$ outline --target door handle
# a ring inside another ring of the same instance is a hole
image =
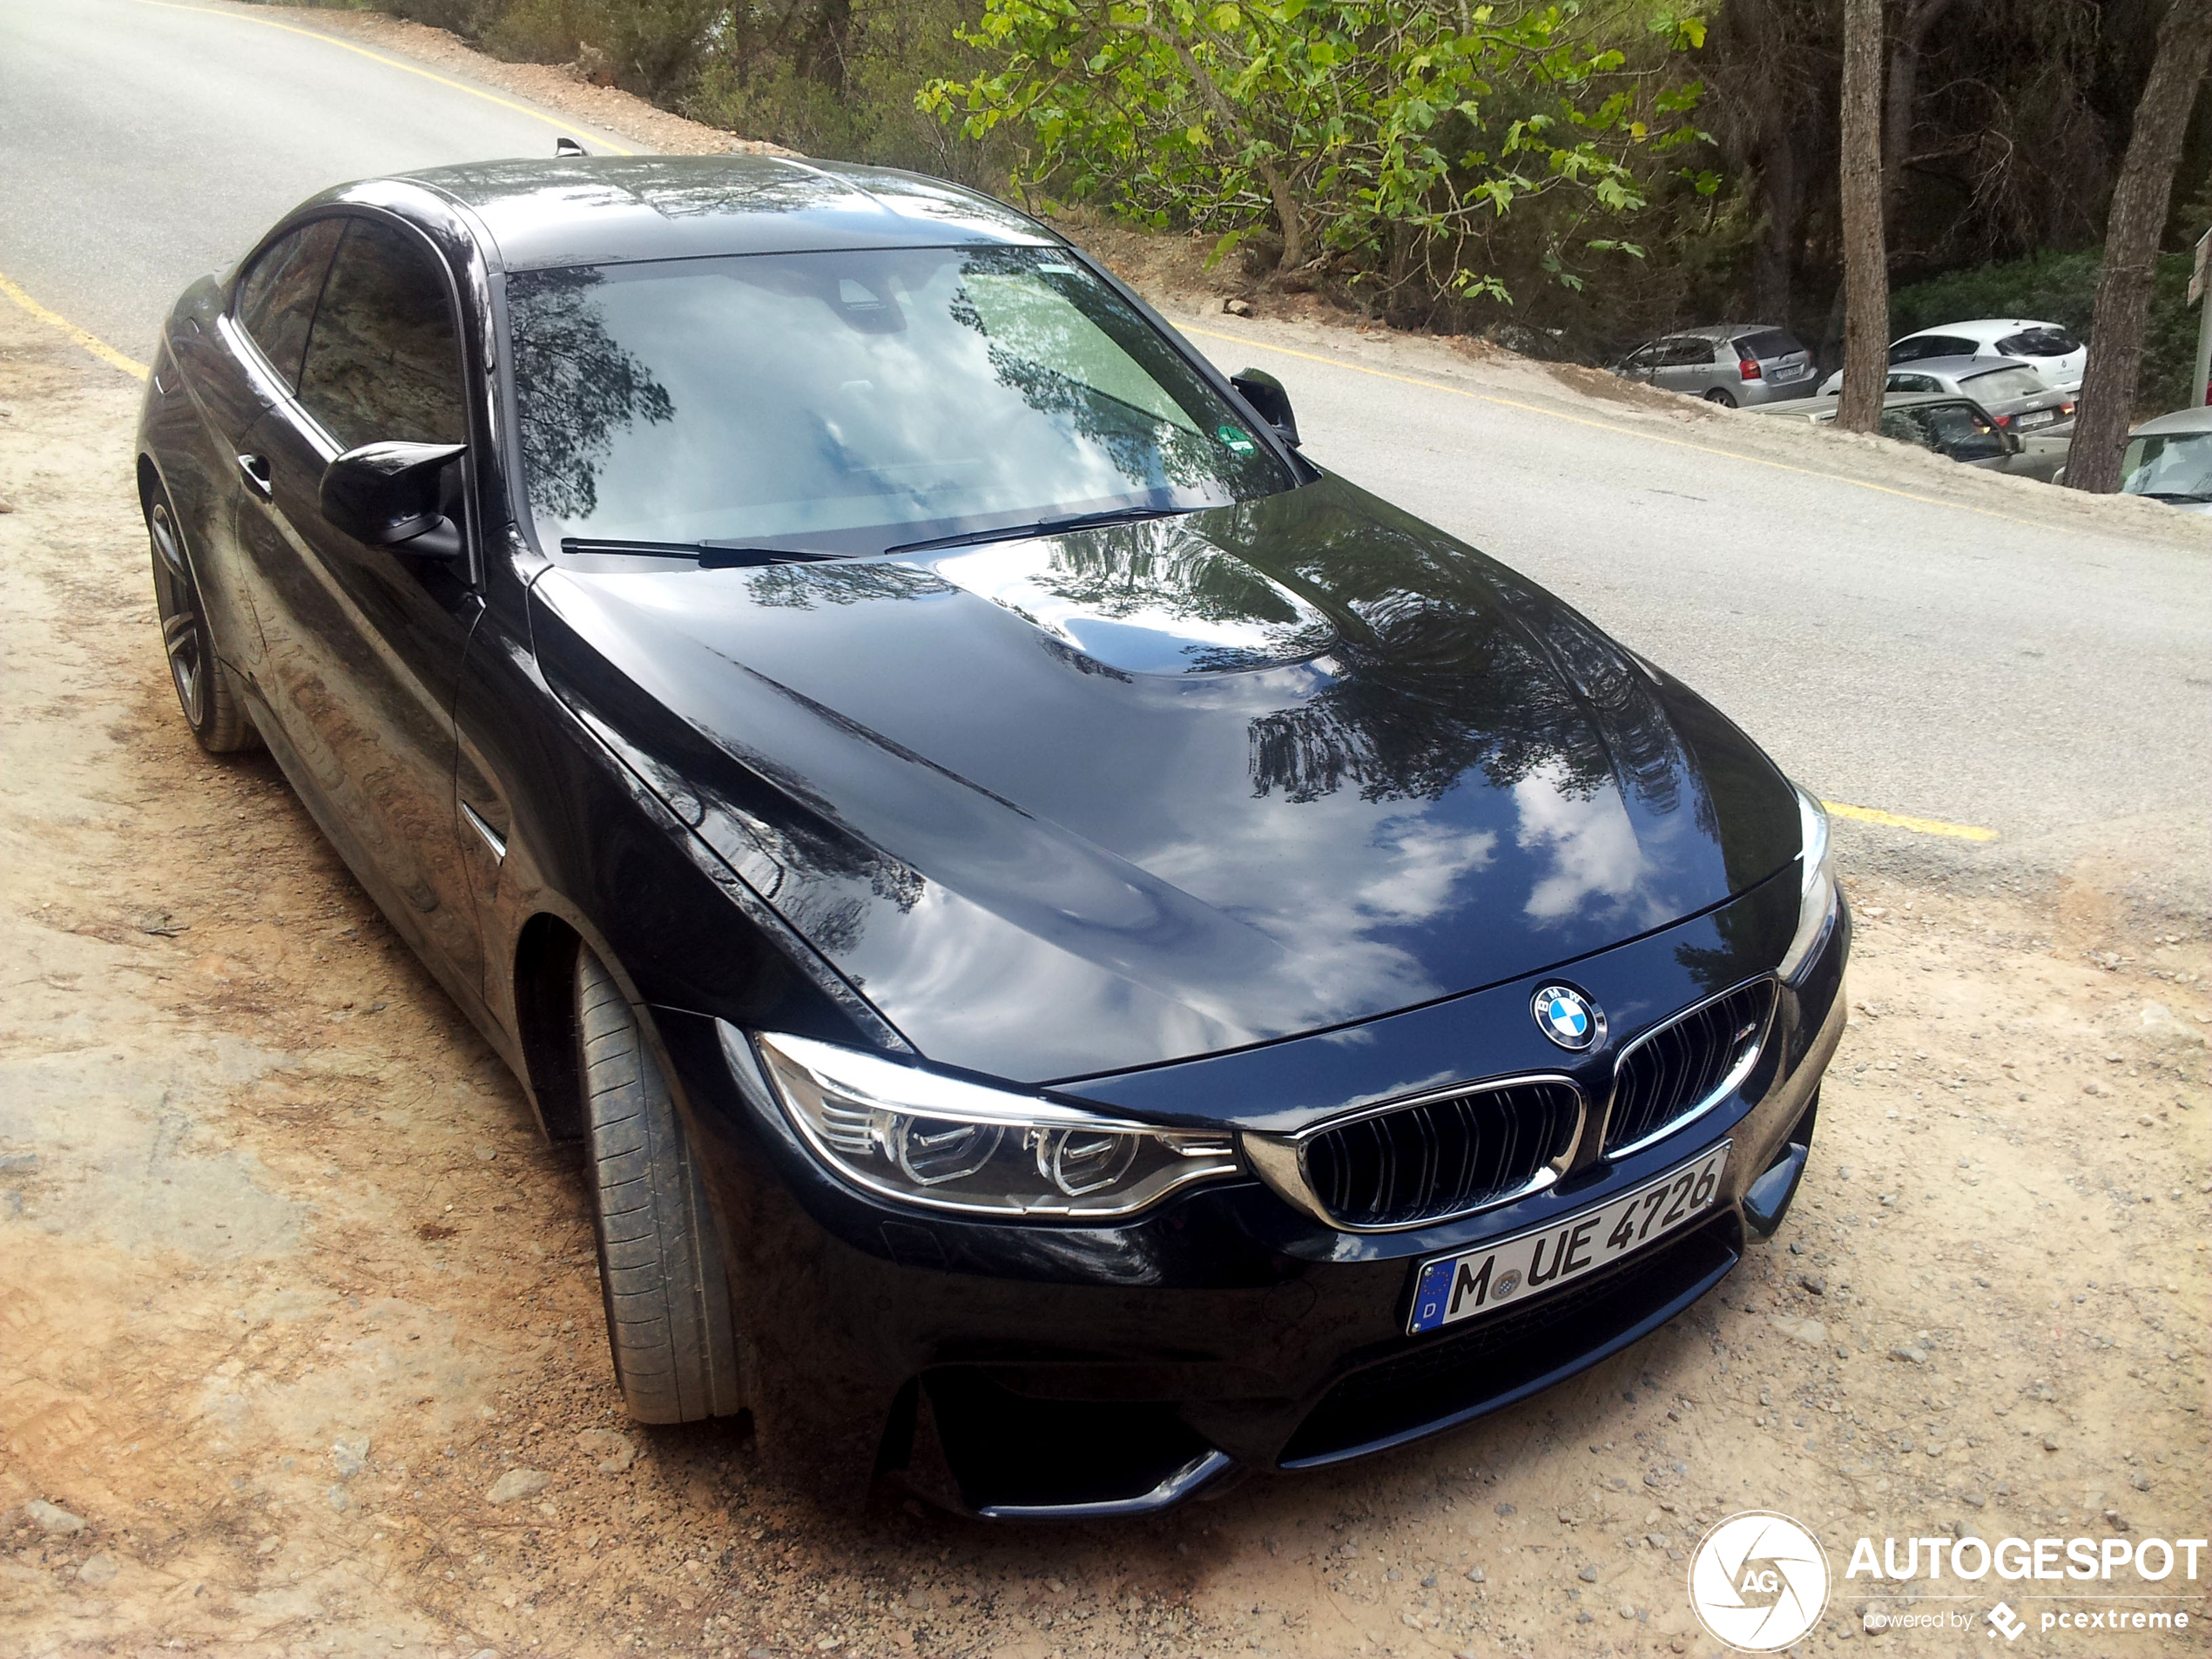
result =
[[[269,463],[266,458],[259,455],[243,454],[236,457],[238,466],[253,492],[264,501],[273,500],[273,482]]]

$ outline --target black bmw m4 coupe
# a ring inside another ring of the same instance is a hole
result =
[[[210,752],[264,742],[367,889],[516,1073],[549,1136],[584,1143],[616,1378],[646,1423],[750,1412],[771,1467],[848,1498],[885,1477],[966,1513],[1007,1517],[1142,1514],[1246,1471],[1323,1467],[1450,1428],[1596,1363],[1686,1310],[1781,1223],[1808,1159],[1822,1074],[1840,1034],[1849,928],[1820,807],[1713,707],[1527,580],[1305,459],[1283,387],[1256,370],[1225,379],[1107,270],[1041,223],[948,184],[865,167],[725,157],[496,162],[348,185],[297,208],[226,277],[193,285],[165,326],[136,452],[165,642],[185,718]]]

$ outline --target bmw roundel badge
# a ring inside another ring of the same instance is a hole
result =
[[[1603,1013],[1595,1003],[1574,988],[1560,984],[1547,984],[1537,990],[1532,1000],[1532,1011],[1537,1025],[1547,1037],[1561,1048],[1576,1052],[1588,1051],[1602,1040],[1606,1028]]]

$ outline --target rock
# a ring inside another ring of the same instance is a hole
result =
[[[65,1535],[87,1530],[87,1523],[78,1516],[44,1500],[31,1500],[24,1507],[26,1517],[49,1534]]]
[[[2139,1492],[2149,1492],[2152,1488],[2153,1483],[2148,1474],[2139,1471],[2131,1477],[2130,1483],[2134,1489]]]
[[[1800,1274],[1798,1282],[1804,1290],[1816,1296],[1824,1295],[1825,1288],[1824,1278],[1817,1274]]]
[[[612,1431],[595,1428],[581,1431],[577,1436],[577,1447],[588,1457],[594,1458],[598,1473],[617,1474],[628,1471],[636,1460],[636,1447],[625,1436]]]
[[[1599,1577],[1598,1569],[1595,1564],[1586,1566],[1579,1571],[1578,1577],[1584,1582],[1596,1582]]]
[[[1468,1568],[1465,1575],[1467,1581],[1474,1583],[1482,1583],[1487,1581],[1487,1575],[1483,1568],[1478,1565]]]
[[[332,1461],[335,1471],[341,1480],[349,1480],[359,1474],[365,1465],[371,1445],[370,1437],[364,1435],[352,1437],[340,1436],[334,1440],[331,1452]]]
[[[1632,1603],[1623,1602],[1617,1608],[1618,1615],[1624,1620],[1633,1620],[1635,1616],[1635,1609]]]
[[[1892,1347],[1890,1352],[1892,1358],[1914,1364],[1925,1364],[1928,1358],[1926,1351],[1916,1345],[1905,1345]]]
[[[1961,1494],[1961,1501],[1976,1509],[1985,1507],[1986,1500],[1984,1494],[1977,1491],[1971,1491]]]
[[[1575,1621],[1579,1624],[1587,1624],[1594,1622],[1594,1615],[1585,1608],[1577,1612]]]
[[[1241,317],[1251,316],[1251,307],[1249,302],[1240,298],[1228,298],[1222,302],[1222,309],[1225,314]]]
[[[118,1565],[112,1557],[103,1551],[89,1556],[78,1568],[77,1576],[79,1581],[93,1588],[104,1587],[114,1580],[118,1573]]]
[[[1646,1534],[1646,1541],[1649,1546],[1656,1549],[1665,1549],[1670,1546],[1671,1540],[1668,1534],[1654,1532]]]
[[[1495,1513],[1501,1517],[1513,1516],[1516,1512],[1516,1507],[1509,1502],[1501,1502],[1495,1506]]]
[[[350,1507],[350,1500],[343,1485],[334,1484],[327,1488],[325,1494],[327,1504],[335,1512],[343,1512]]]
[[[508,1471],[488,1490],[485,1501],[495,1507],[533,1497],[551,1485],[551,1476],[545,1473],[529,1468],[518,1468]]]
[[[2051,1434],[2047,1434],[2042,1437],[2042,1447],[2047,1452],[2055,1453],[2059,1448],[2059,1443],[2055,1436]]]
[[[1848,1166],[1839,1166],[1837,1171],[1838,1179],[1846,1181],[1852,1179],[1852,1170]]]
[[[0,1156],[0,1174],[29,1174],[37,1172],[40,1165],[39,1155],[33,1153],[16,1153]]]
[[[1795,1340],[1810,1346],[1823,1346],[1828,1339],[1825,1325],[1817,1319],[1795,1318],[1784,1315],[1771,1316],[1770,1322],[1775,1329]]]

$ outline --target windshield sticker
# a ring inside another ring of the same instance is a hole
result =
[[[1217,435],[1231,451],[1239,455],[1248,455],[1255,453],[1258,446],[1255,440],[1241,428],[1229,423],[1224,423],[1217,428]]]

